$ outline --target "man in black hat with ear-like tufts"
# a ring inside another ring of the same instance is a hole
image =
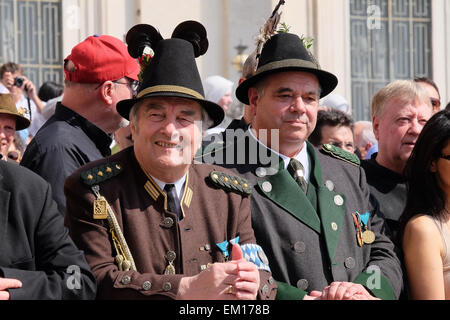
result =
[[[250,186],[245,180],[222,168],[203,164],[192,164],[193,156],[201,144],[202,129],[214,126],[222,121],[224,113],[220,106],[204,99],[202,84],[194,58],[205,53],[208,46],[206,31],[199,22],[187,21],[178,26],[170,39],[165,39],[150,25],[137,25],[128,32],[127,39],[129,53],[140,60],[143,70],[140,75],[141,83],[136,97],[118,103],[117,110],[124,118],[129,119],[134,145],[112,156],[83,167],[67,179],[65,189],[67,200],[66,223],[76,244],[84,250],[99,284],[98,299],[233,299],[273,299],[276,294],[276,284],[272,278],[266,256],[255,240],[250,218]]]
[[[394,245],[384,233],[384,220],[369,202],[369,191],[363,171],[356,156],[331,145],[324,145],[318,150],[306,140],[315,127],[320,98],[330,93],[337,86],[337,78],[331,73],[321,70],[316,60],[304,46],[297,34],[279,33],[274,35],[264,44],[255,74],[240,84],[236,91],[237,98],[253,110],[254,118],[246,134],[237,139],[234,145],[202,155],[205,162],[221,163],[251,182],[254,188],[251,199],[252,223],[257,241],[267,254],[274,279],[278,281],[277,299],[396,299],[400,291],[402,274],[399,261],[394,252]]]

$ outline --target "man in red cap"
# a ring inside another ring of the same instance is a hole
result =
[[[130,57],[125,44],[120,40],[111,36],[104,35],[100,36],[91,36],[73,48],[71,54],[64,60],[65,84],[64,98],[57,106],[54,114],[41,129],[30,143],[20,164],[39,174],[51,184],[54,197],[63,215],[65,211],[65,199],[63,188],[66,177],[83,165],[91,161],[111,155],[110,145],[112,141],[112,135],[116,130],[125,125],[124,120],[116,111],[116,105],[118,101],[132,98],[136,92],[138,76],[140,69],[136,60]]]

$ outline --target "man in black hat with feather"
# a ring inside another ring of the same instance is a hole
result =
[[[384,233],[385,223],[376,208],[371,207],[369,200],[369,191],[364,173],[356,156],[331,145],[324,145],[319,149],[314,148],[307,140],[315,126],[320,98],[330,93],[337,86],[337,78],[332,74],[321,69],[315,59],[297,35],[289,33],[278,33],[270,37],[262,48],[255,74],[240,84],[236,91],[237,98],[252,109],[255,117],[245,135],[240,135],[232,146],[220,147],[203,156],[204,162],[221,164],[250,181],[254,188],[251,199],[252,223],[258,244],[263,248],[271,265],[272,275],[278,282],[277,299],[397,299],[403,282],[399,259],[394,252],[394,245]]]
[[[199,22],[187,21],[178,26],[170,39],[164,40],[154,27],[147,25],[137,25],[128,32],[127,39],[131,56],[138,58],[144,68],[140,75],[141,84],[136,98],[120,101],[116,108],[124,118],[129,119],[134,145],[110,157],[86,165],[67,179],[65,186],[67,201],[66,223],[75,242],[84,252],[98,282],[98,298],[108,299],[272,299],[276,293],[276,284],[271,277],[269,265],[262,249],[256,245],[250,218],[250,195],[252,191],[247,181],[222,168],[203,164],[192,164],[193,156],[201,144],[202,129],[214,126],[222,121],[224,113],[220,106],[204,99],[201,81],[194,58],[205,53],[208,46],[206,31]]]

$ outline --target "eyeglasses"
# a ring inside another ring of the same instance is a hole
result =
[[[139,85],[139,81],[135,80],[130,80],[132,79],[125,78],[125,79],[129,80],[125,82],[121,82],[118,80],[111,81],[114,83],[119,84],[126,85],[131,89],[133,97],[135,97],[136,96]],[[104,83],[100,83],[94,90],[95,90],[99,89],[103,84]]]
[[[129,87],[132,91],[133,92],[133,96],[137,94],[137,92],[139,85],[139,81],[135,80],[131,80],[124,82],[119,82],[119,80],[114,80],[116,81],[112,81],[113,83],[125,85],[129,86]]]
[[[442,155],[439,157],[450,161],[450,154],[448,155]]]

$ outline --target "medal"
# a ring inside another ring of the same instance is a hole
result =
[[[362,232],[361,231],[361,227],[359,221],[359,215],[356,211],[356,213],[352,214],[353,218],[353,221],[355,226],[356,232],[357,243],[361,248],[363,244]],[[358,219],[357,217],[356,215],[358,215]]]
[[[375,235],[372,231],[368,230],[365,230],[362,234],[362,240],[363,240],[365,244],[369,244],[373,243],[375,239]],[[367,229],[367,227],[365,228]]]
[[[371,213],[367,212],[362,215],[360,213],[360,217],[362,221],[363,227],[364,225],[364,230],[362,233],[362,239],[365,244],[370,244],[374,242],[375,240],[375,236],[374,232],[370,231],[368,228],[370,214]]]

